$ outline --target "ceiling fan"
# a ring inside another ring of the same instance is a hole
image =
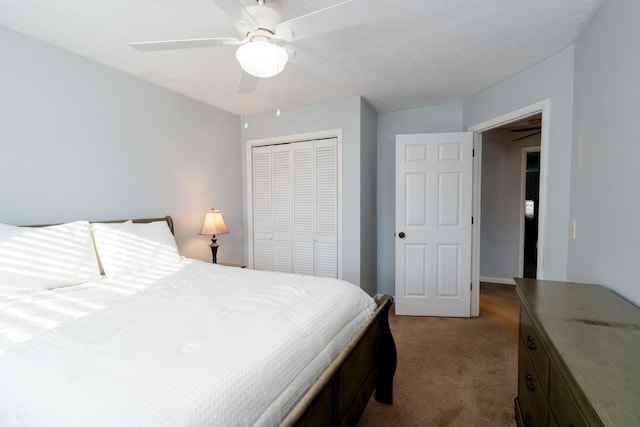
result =
[[[535,131],[534,131],[531,133],[518,138],[512,140],[512,142],[515,142],[523,140],[536,135],[541,134],[541,131],[539,130]],[[517,132],[516,130],[512,130],[512,132]],[[530,133],[533,130],[529,130]],[[536,128],[539,129],[541,128]]]
[[[141,42],[129,43],[132,47],[140,51],[151,51],[211,47],[236,47],[236,57],[243,70],[238,93],[254,92],[259,78],[266,78],[274,76],[281,72],[289,60],[304,68],[334,80],[342,78],[331,65],[290,45],[281,46],[285,43],[294,43],[299,40],[369,22],[379,14],[379,2],[370,0],[349,0],[285,21],[277,10],[266,5],[264,0],[256,0],[257,4],[245,7],[239,0],[213,0],[226,15],[234,21],[241,38],[222,37]]]
[[[532,126],[526,127],[518,127],[510,130],[510,132],[521,133],[525,132],[530,134],[511,140],[512,142],[516,142],[530,137],[536,135],[541,134],[541,126],[542,122],[540,118],[535,117],[528,120],[527,119],[527,123]]]

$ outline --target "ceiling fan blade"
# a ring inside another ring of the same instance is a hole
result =
[[[516,142],[522,140],[523,140],[532,136],[536,135],[541,134],[541,131],[537,131],[527,135],[523,136],[512,140],[512,142]]]
[[[351,74],[339,68],[335,65],[323,59],[297,47],[289,46],[284,47],[288,54],[290,62],[324,79],[339,85],[345,85],[352,81],[354,76]]]
[[[524,128],[516,129],[512,129],[509,131],[514,132],[527,132],[535,130],[539,130],[542,128],[539,126],[535,126],[533,127]]]
[[[155,51],[179,49],[211,47],[232,46],[243,43],[239,40],[234,38],[203,38],[201,39],[192,39],[174,40],[130,43],[130,46],[139,51]]]
[[[245,94],[254,92],[256,88],[259,79],[256,77],[248,73],[243,70],[241,76],[238,88],[238,94]]]
[[[298,40],[324,33],[330,32],[366,23],[371,21],[382,14],[382,10],[379,0],[350,0],[280,23],[276,28],[276,36],[281,39],[287,41]]]
[[[224,13],[237,25],[242,23],[243,29],[245,26],[251,31],[258,29],[259,25],[253,17],[248,12],[239,0],[213,0]]]

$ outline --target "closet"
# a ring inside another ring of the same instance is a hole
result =
[[[252,248],[254,269],[289,272],[321,276],[338,277],[338,149],[337,138],[322,139],[252,147]]]

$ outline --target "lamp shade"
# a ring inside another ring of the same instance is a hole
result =
[[[254,41],[241,45],[236,52],[236,57],[244,71],[256,77],[262,78],[266,78],[274,76],[280,73],[283,69],[288,60],[288,54],[283,48],[269,41]]]
[[[206,234],[211,235],[224,234],[229,233],[229,230],[225,224],[223,217],[220,210],[211,209],[205,213],[205,219],[200,234]]]

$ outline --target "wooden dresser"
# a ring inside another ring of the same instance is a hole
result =
[[[518,363],[518,395],[515,400],[516,420],[519,426],[640,426],[640,310],[603,286],[528,279],[515,279],[520,300],[520,317]]]

